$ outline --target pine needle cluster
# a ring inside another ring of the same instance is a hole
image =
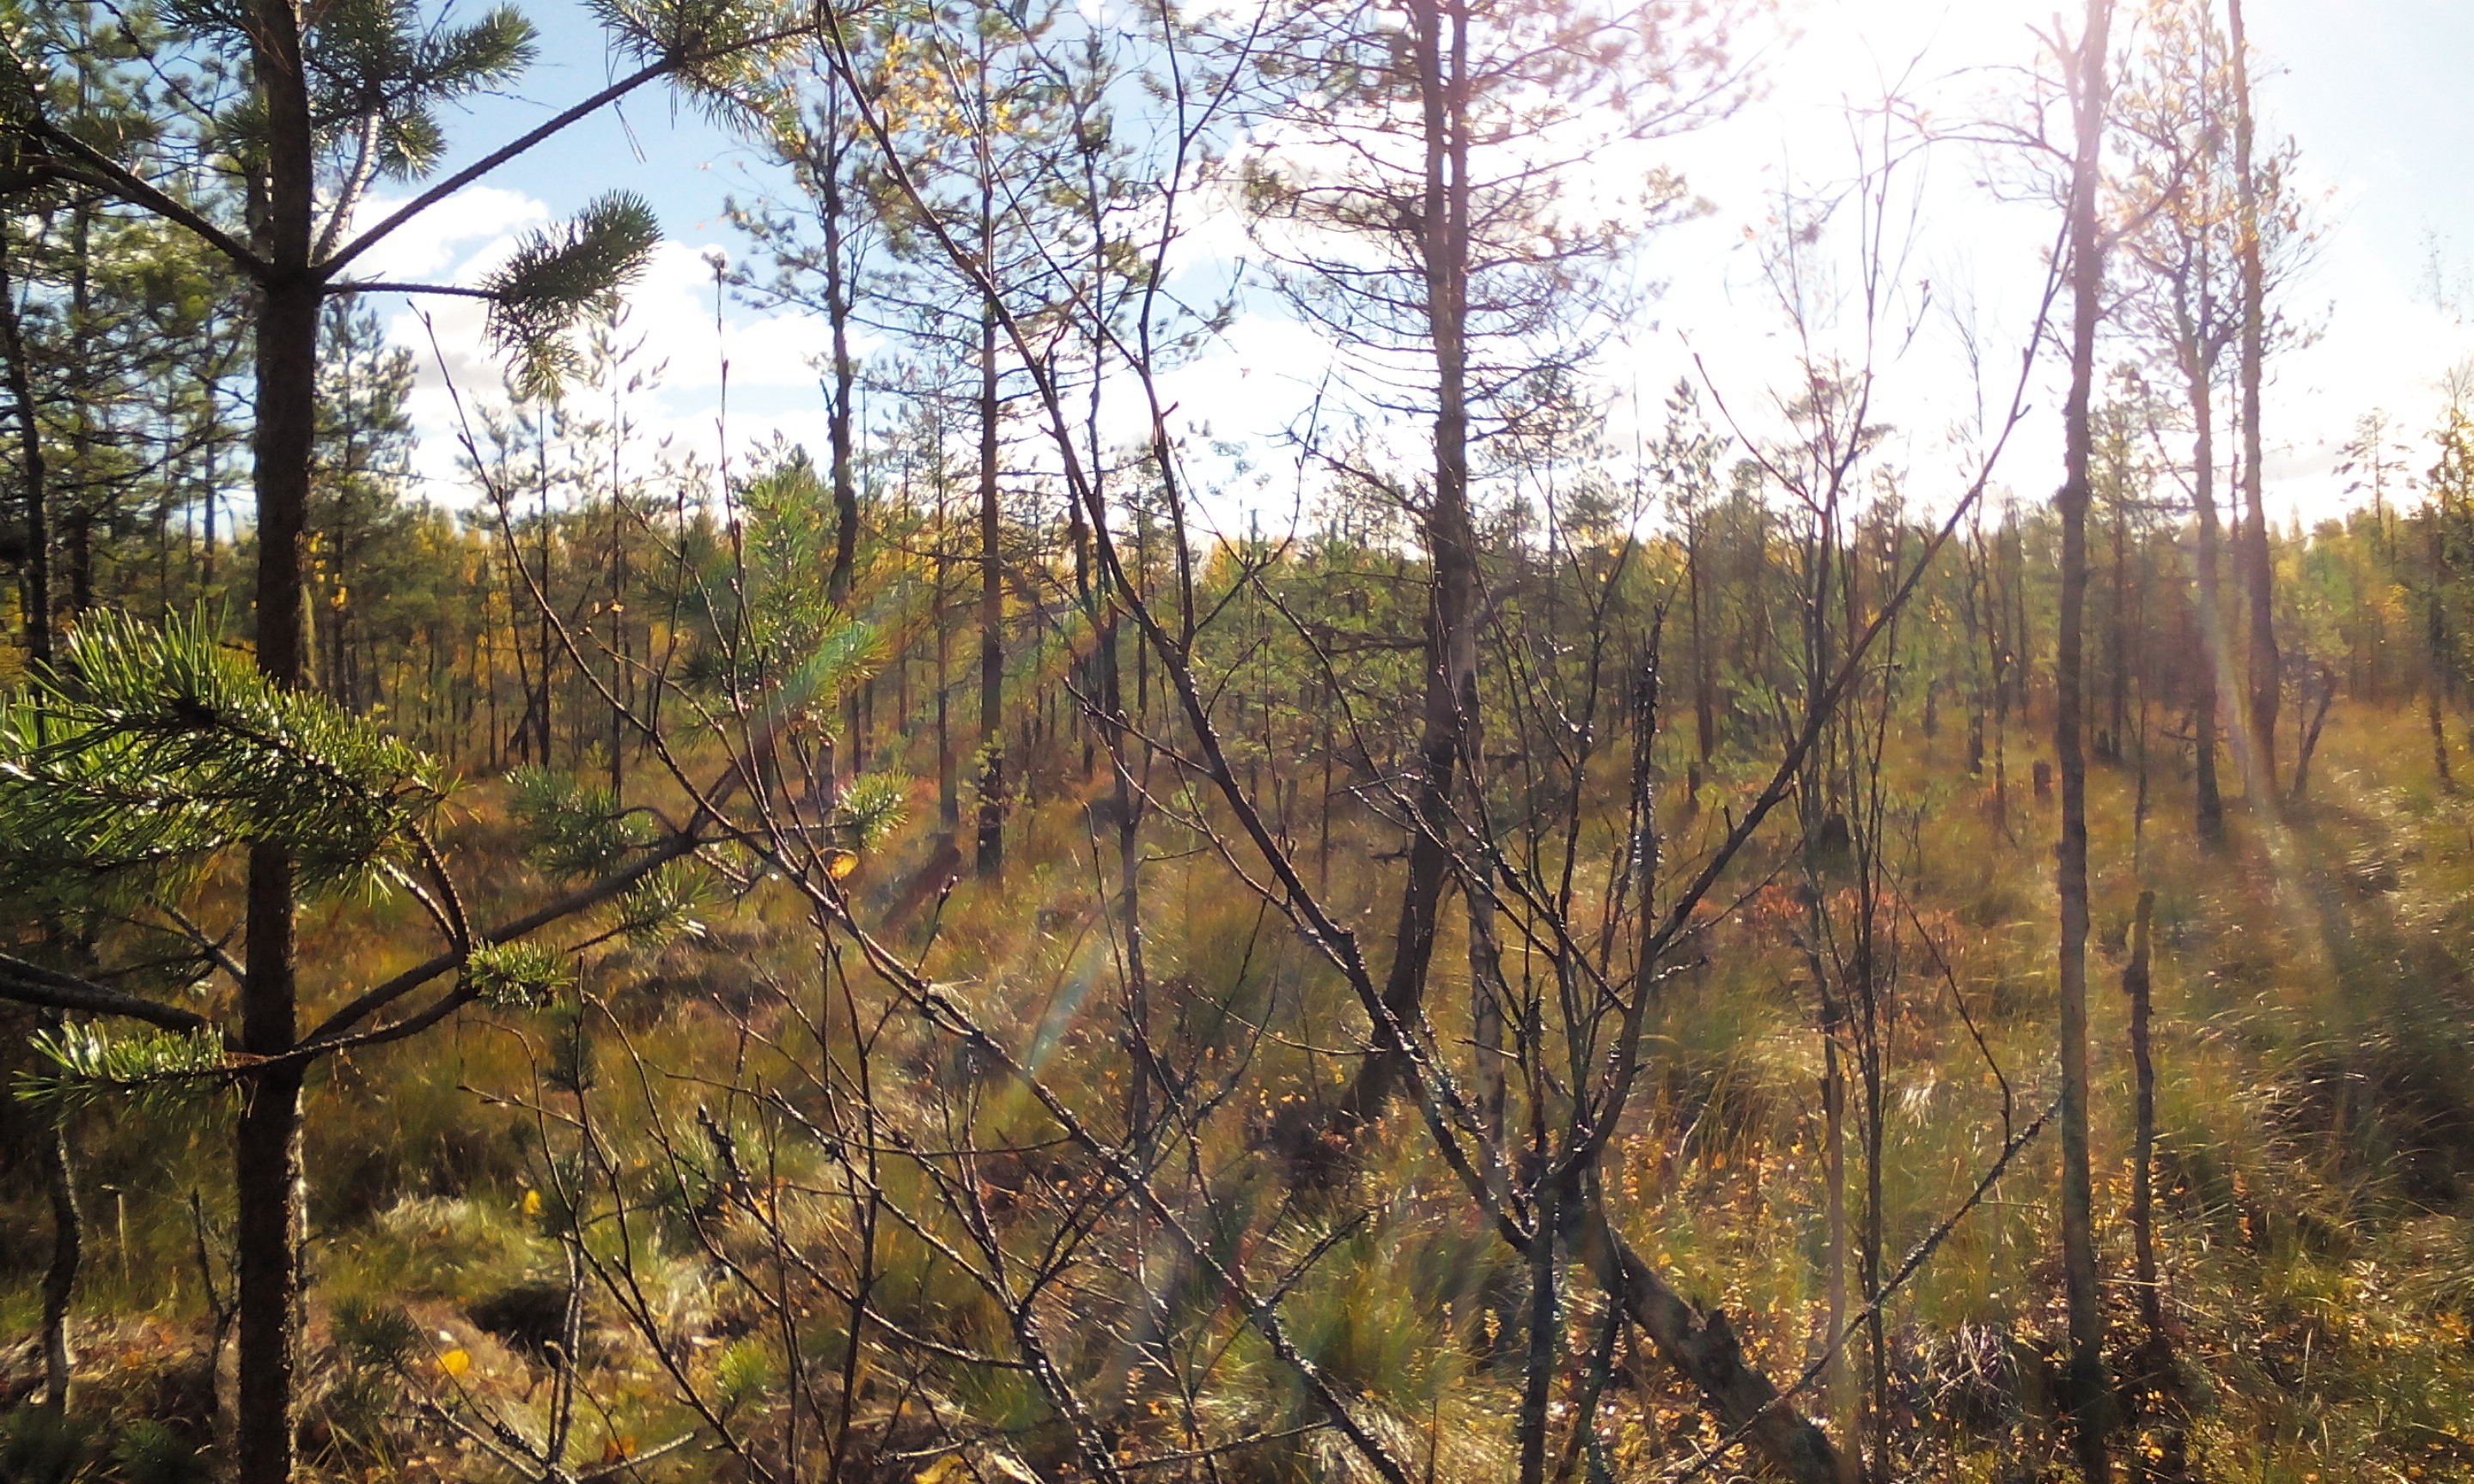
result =
[[[271,844],[298,860],[305,884],[328,891],[372,883],[378,869],[400,857],[448,796],[449,782],[438,763],[321,697],[279,687],[258,673],[244,651],[221,645],[205,616],[176,619],[159,629],[112,613],[96,613],[66,640],[58,666],[34,677],[26,692],[0,711],[0,893],[27,899],[68,891],[78,896],[159,893],[235,849]]]

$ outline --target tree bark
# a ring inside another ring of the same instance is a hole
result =
[[[265,116],[266,172],[259,247],[270,272],[261,285],[255,349],[255,488],[257,507],[257,662],[263,674],[279,685],[297,687],[303,679],[303,554],[315,431],[317,333],[322,290],[309,266],[314,195],[314,146],[299,10],[282,0],[260,0],[253,6],[255,72]],[[236,1129],[234,1157],[239,1335],[235,1445],[240,1484],[288,1484],[295,1460],[294,1415],[302,1280],[301,1069],[289,1064],[251,1080]],[[296,1035],[295,865],[281,846],[259,845],[249,852],[240,1050],[270,1057],[291,1050]]]
[[[1786,1402],[1774,1384],[1747,1362],[1724,1310],[1698,1311],[1663,1281],[1639,1253],[1605,1221],[1603,1195],[1593,1193],[1580,1202],[1578,1248],[1590,1256],[1603,1285],[1662,1358],[1694,1382],[1728,1433],[1738,1432],[1779,1472],[1796,1484],[1837,1484],[1840,1472],[1838,1453],[1822,1430]]]
[[[2240,353],[2241,415],[2244,429],[2244,573],[2247,601],[2250,758],[2258,776],[2244,784],[2257,808],[2274,810],[2277,765],[2275,741],[2281,700],[2282,668],[2274,632],[2272,602],[2273,571],[2264,510],[2262,402],[2266,290],[2254,151],[2255,123],[2249,80],[2244,0],[2227,0],[2236,108],[2235,142],[2239,227],[2238,259],[2243,299]]]
[[[1004,666],[1003,652],[1003,599],[998,477],[998,429],[997,317],[992,304],[983,313],[982,324],[979,450],[980,627],[980,769],[976,872],[982,878],[993,878],[1002,873],[1006,768],[1002,724]]]
[[[93,367],[88,357],[72,355],[66,368],[70,443],[69,466],[62,536],[68,581],[67,608],[72,619],[82,616],[94,602],[93,502],[101,481],[94,453],[93,414],[97,395]],[[71,300],[67,330],[73,344],[95,332],[91,301],[91,234],[96,203],[89,193],[76,195],[71,209]]]
[[[82,1264],[84,1225],[78,1203],[65,1110],[54,1109],[43,1134],[41,1160],[52,1221],[52,1249],[42,1286],[43,1406],[56,1413],[65,1415],[72,1402],[74,1352],[68,1335],[70,1307]],[[43,1017],[47,1028],[57,1031],[62,1021],[57,1013]]]
[[[2141,893],[2134,921],[2130,960],[2122,974],[2122,986],[2130,1011],[2129,1039],[2136,1079],[2135,1132],[2132,1201],[2135,1276],[2142,1317],[2152,1338],[2163,1335],[2163,1318],[2153,1230],[2153,1164],[2155,1138],[2155,1076],[2150,1035],[2151,1000],[2150,953],[2155,893],[2151,890]]]
[[[2083,619],[2087,583],[2087,532],[2093,445],[2091,409],[2104,275],[2098,194],[2107,103],[2105,62],[2111,0],[2091,0],[2075,63],[2076,151],[2071,197],[2070,269],[2074,309],[2070,385],[2065,416],[2067,475],[2057,501],[2061,517],[2061,588],[2057,627],[2055,744],[2061,785],[2061,825],[2057,855],[2060,918],[2059,952],[2063,1253],[2070,1338],[2068,1395],[2076,1456],[2086,1484],[2108,1480],[2109,1406],[2104,1378],[2103,1329],[2093,1227],[2085,947],[2089,922],[2085,758],[2083,751]]]
[[[10,259],[5,222],[0,222],[0,355],[6,356],[6,375],[18,424],[22,505],[26,530],[23,573],[25,610],[25,641],[30,659],[47,665],[52,658],[52,602],[48,499],[41,432],[32,386],[29,357],[9,269]]]
[[[1388,1022],[1374,1026],[1372,1048],[1344,1107],[1344,1122],[1359,1125],[1379,1115],[1397,1083],[1406,1052],[1399,1040],[1419,1017],[1443,895],[1451,877],[1452,800],[1457,773],[1475,747],[1479,720],[1473,616],[1478,586],[1474,534],[1467,505],[1467,437],[1465,302],[1467,267],[1466,97],[1467,12],[1458,0],[1417,0],[1410,10],[1423,118],[1426,168],[1421,219],[1427,316],[1437,369],[1433,491],[1425,531],[1432,579],[1425,635],[1426,671],[1415,802],[1417,816],[1383,1001]]]
[[[2202,350],[2188,371],[2195,423],[2194,468],[2196,536],[2195,565],[2202,650],[2194,697],[2195,777],[2195,829],[2203,842],[2216,845],[2223,840],[2222,800],[2218,766],[2219,685],[2223,651],[2219,565],[2220,538],[2214,491],[2214,434],[2212,368]]]
[[[826,116],[826,147],[821,165],[819,202],[824,239],[825,279],[834,391],[829,409],[831,486],[837,520],[835,552],[827,585],[828,601],[837,610],[846,608],[850,600],[860,519],[853,445],[853,406],[856,373],[848,338],[851,299],[844,251],[844,203],[841,174],[844,139],[837,108]],[[855,772],[864,764],[855,736],[851,766]]]

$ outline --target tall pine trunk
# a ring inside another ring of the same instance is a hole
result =
[[[1374,1026],[1373,1046],[1343,1112],[1346,1122],[1364,1122],[1381,1113],[1408,1055],[1400,1038],[1419,1016],[1443,896],[1451,875],[1452,795],[1461,765],[1475,751],[1478,721],[1474,613],[1477,597],[1475,539],[1468,505],[1465,299],[1468,254],[1466,115],[1467,8],[1453,0],[1418,0],[1411,7],[1425,156],[1422,249],[1427,317],[1437,372],[1433,488],[1424,533],[1432,577],[1425,638],[1426,667],[1415,801],[1418,812],[1395,933],[1395,947],[1382,997],[1388,1023]]]
[[[259,248],[270,271],[260,286],[255,349],[255,490],[257,507],[256,658],[263,675],[279,685],[297,688],[303,681],[303,554],[315,431],[316,357],[321,288],[309,265],[314,196],[314,143],[299,10],[281,0],[258,0],[254,10],[255,68],[263,109],[266,169]],[[234,1167],[239,1338],[235,1445],[240,1484],[286,1484],[292,1472],[302,1275],[301,1065],[288,1062],[257,1073],[247,1086],[235,1135]],[[254,846],[248,860],[241,1050],[255,1057],[278,1057],[292,1049],[296,1036],[295,865],[282,846]]]
[[[2108,1479],[2109,1401],[2104,1378],[2103,1326],[2094,1241],[2085,949],[2089,922],[2085,758],[2083,749],[2083,619],[2087,584],[2087,519],[2091,491],[2092,435],[2091,406],[2104,278],[2098,195],[2107,103],[2105,61],[2111,0],[2091,0],[2075,64],[2076,150],[2071,195],[2069,268],[2074,307],[2070,387],[2066,407],[2066,478],[2057,502],[2061,518],[2061,589],[2057,623],[2055,744],[2061,785],[2061,822],[2057,859],[2060,926],[2059,952],[2063,1258],[2070,1338],[2067,1389],[2075,1450],[2086,1484]]]

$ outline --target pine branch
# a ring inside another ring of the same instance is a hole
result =
[[[407,281],[345,281],[330,284],[326,292],[332,296],[385,293],[449,296],[480,299],[495,301],[500,297],[492,287],[426,284]]]
[[[126,1017],[175,1031],[195,1031],[206,1026],[206,1018],[194,1013],[105,986],[0,952],[0,999],[37,1007]]]
[[[613,192],[596,199],[563,228],[530,233],[484,288],[493,302],[489,329],[497,343],[524,358],[521,374],[527,391],[539,395],[556,385],[571,357],[564,335],[584,314],[607,305],[618,290],[640,275],[660,236],[650,205],[631,192]]]
[[[423,192],[321,263],[316,271],[329,277],[424,211],[576,123],[675,69],[672,62],[658,61],[616,82]]]
[[[516,942],[546,926],[617,898],[664,866],[691,853],[708,841],[693,829],[679,831],[626,867],[524,915],[480,933],[478,942],[493,946]],[[440,953],[376,986],[334,1013],[303,1038],[299,1052],[314,1055],[335,1049],[353,1025],[436,978],[461,969],[465,956],[451,949]]]
[[[76,136],[37,116],[27,121],[30,131],[68,152],[75,168],[64,170],[94,186],[185,228],[230,260],[241,272],[261,282],[273,273],[267,262],[206,218]]]

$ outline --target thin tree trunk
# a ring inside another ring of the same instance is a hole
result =
[[[2114,504],[2111,537],[2111,596],[2108,641],[2109,723],[2106,760],[2118,766],[2124,754],[2129,706],[2128,628],[2129,497],[2126,476],[2117,461],[2112,470]]]
[[[2163,1336],[2163,1315],[2153,1229],[2153,1164],[2155,1138],[2155,1079],[2150,1032],[2151,1004],[2150,947],[2155,893],[2151,890],[2141,892],[2134,922],[2130,959],[2122,974],[2122,986],[2130,1009],[2129,1040],[2136,1078],[2135,1129],[2132,1203],[2135,1276],[2142,1317],[2152,1339]]]
[[[980,735],[981,760],[976,871],[982,879],[998,876],[1003,867],[1006,765],[1002,721],[1004,666],[1003,650],[1003,600],[998,478],[998,429],[997,317],[992,303],[983,310],[982,325],[979,448],[980,629]]]
[[[2272,605],[2273,571],[2264,510],[2262,402],[2266,290],[2254,151],[2255,123],[2249,80],[2244,0],[2227,0],[2236,108],[2235,142],[2239,225],[2238,258],[2243,299],[2240,367],[2244,448],[2243,490],[2245,524],[2244,567],[2248,605],[2250,752],[2259,775],[2255,787],[2246,779],[2246,788],[2261,809],[2273,810],[2276,797],[2276,734],[2281,700],[2282,668],[2274,632]]]
[[[1507,1044],[1509,988],[1504,975],[1501,947],[1494,921],[1494,902],[1483,881],[1467,892],[1468,961],[1470,974],[1472,1033],[1478,1121],[1496,1149],[1503,1145],[1508,1090]]]
[[[68,581],[67,607],[72,618],[82,616],[94,603],[93,503],[100,481],[93,446],[92,413],[97,399],[92,362],[87,356],[71,355],[67,366],[70,434],[68,495],[63,533]],[[73,344],[93,333],[91,292],[93,199],[89,193],[79,193],[72,206],[70,338]]]
[[[2307,682],[2299,689],[2298,704],[2309,707],[2308,713],[2297,710],[2297,755],[2289,797],[2292,802],[2298,805],[2305,801],[2309,785],[2311,766],[2336,694],[2337,681],[2333,668],[2319,667],[2315,676],[2306,671],[2306,680],[2316,680],[2317,688],[2315,697]]]
[[[1830,1412],[1850,1444],[1836,1459],[1839,1484],[1856,1484],[1862,1473],[1862,1407],[1857,1379],[1848,1352],[1850,1228],[1847,1196],[1846,1080],[1841,1042],[1846,1027],[1845,1010],[1822,949],[1828,936],[1823,834],[1829,812],[1824,748],[1807,752],[1797,789],[1803,879],[1805,956],[1818,1000],[1823,1059],[1822,1078],[1825,1275],[1825,1392]],[[1838,512],[1834,497],[1823,506],[1806,546],[1803,590],[1797,595],[1803,617],[1804,704],[1807,723],[1821,704],[1828,680],[1829,621],[1838,579]]]
[[[63,1415],[71,1406],[74,1355],[68,1333],[70,1307],[82,1264],[84,1227],[77,1198],[66,1110],[52,1110],[42,1139],[41,1160],[52,1223],[52,1249],[42,1286],[41,1342],[44,1373],[43,1406]],[[62,1021],[56,1013],[43,1017],[47,1028],[57,1033]]]
[[[1993,687],[1993,725],[1994,803],[1996,824],[2008,832],[2006,754],[2007,725],[2017,693],[2018,645],[2006,583],[2002,580],[2006,540],[2003,530],[1998,529],[1985,562],[1987,575],[1986,607],[1992,621],[1987,629]]]
[[[25,641],[30,659],[48,665],[52,656],[51,543],[45,465],[39,420],[32,388],[29,357],[9,269],[11,259],[5,221],[0,221],[0,355],[5,355],[9,390],[16,415],[20,443],[21,502],[26,530],[23,576],[25,598]]]
[[[951,637],[951,606],[944,574],[946,560],[940,545],[935,577],[934,658],[935,665],[934,730],[938,789],[939,826],[950,840],[958,830],[959,818],[958,764],[950,728],[951,693],[950,664]],[[948,532],[940,534],[940,543],[950,536]]]
[[[1849,1307],[1849,1236],[1845,1115],[1845,1079],[1837,1038],[1844,1015],[1824,975],[1822,981],[1824,1070],[1821,1089],[1824,1120],[1825,1237],[1825,1344],[1831,1353],[1825,1372],[1825,1391],[1832,1420],[1849,1443],[1837,1461],[1840,1484],[1853,1484],[1861,1477],[1861,1410],[1856,1378],[1846,1349]],[[1818,925],[1818,905],[1807,910],[1807,933]],[[1817,973],[1821,971],[1818,952],[1809,954]]]
[[[555,635],[552,619],[552,535],[550,515],[550,480],[547,462],[549,435],[546,405],[537,408],[536,451],[539,533],[537,544],[540,598],[536,638],[538,656],[537,693],[538,761],[545,768],[553,767],[553,685]]]
[[[1988,700],[1987,671],[1983,666],[1989,664],[1990,646],[1982,641],[1980,613],[1984,582],[1980,528],[1973,530],[1962,547],[1965,568],[1960,613],[1966,645],[1969,713],[1966,769],[1971,778],[1981,777],[1986,750]]]
[[[236,1132],[235,1175],[240,1306],[238,1439],[242,1484],[281,1484],[290,1477],[301,1279],[302,1196],[299,1069],[290,1065],[255,1076],[245,1098]],[[307,338],[315,323],[315,295],[301,292],[297,305],[270,289],[260,329],[258,657],[261,669],[279,684],[296,687],[300,681],[300,519],[305,489],[306,463],[308,419],[287,417],[294,395],[306,413],[314,366]],[[245,976],[242,993],[242,1050],[269,1058],[290,1050],[295,1040],[295,900],[292,859],[280,845],[259,845],[249,853]],[[288,443],[298,445],[302,458],[287,469]]]
[[[860,520],[855,473],[853,417],[856,372],[848,337],[851,299],[844,250],[844,204],[841,175],[844,143],[837,92],[826,117],[827,148],[821,164],[819,203],[823,221],[825,277],[834,390],[829,409],[832,492],[837,520],[835,552],[827,585],[827,600],[837,609],[845,609],[850,601]],[[864,765],[855,738],[851,768],[856,771]]]
[[[1433,574],[1425,634],[1426,676],[1415,801],[1417,811],[1392,960],[1382,999],[1389,1022],[1373,1027],[1373,1047],[1343,1109],[1343,1121],[1354,1126],[1379,1115],[1398,1079],[1407,1052],[1399,1039],[1419,1018],[1443,899],[1451,873],[1452,797],[1458,768],[1474,752],[1479,721],[1474,618],[1477,592],[1475,539],[1467,504],[1467,366],[1463,332],[1467,251],[1465,113],[1467,18],[1464,6],[1444,0],[1417,0],[1410,9],[1422,105],[1426,174],[1424,192],[1426,308],[1437,369],[1438,402],[1434,425],[1434,489],[1425,536]]]
[[[2109,1406],[2104,1377],[2103,1326],[2095,1252],[2089,1123],[2089,1080],[2085,947],[2089,922],[2085,760],[2082,740],[2083,621],[2087,582],[2086,524],[2091,491],[2091,406],[2104,279],[2098,191],[2107,104],[2105,63],[2111,0],[2090,0],[2076,61],[2076,145],[2069,229],[2074,316],[2070,387],[2065,415],[2067,475],[2058,501],[2061,517],[2061,589],[2057,628],[2055,744],[2062,792],[2058,867],[2063,1259],[2071,1344],[2068,1397],[2077,1459],[2086,1484],[2108,1480]]]
[[[1716,736],[1715,691],[1710,646],[1705,626],[1704,573],[1701,554],[1704,515],[1696,511],[1685,528],[1688,611],[1692,633],[1692,655],[1696,749],[1699,760],[1705,773],[1712,759]]]
[[[2220,539],[2214,490],[2214,433],[2212,371],[2203,354],[2194,358],[2189,374],[2195,424],[2194,466],[2198,619],[2202,639],[2194,704],[2195,776],[2195,829],[2203,843],[2215,844],[2223,841],[2222,801],[2218,768],[2219,685],[2225,648],[2222,632],[2219,565]]]
[[[611,520],[609,681],[609,755],[607,762],[613,798],[623,797],[624,775],[623,749],[627,688],[628,631],[625,607],[626,587],[625,506],[620,461],[620,437],[623,424],[614,386],[611,432],[613,441],[610,484],[607,492]]]
[[[272,271],[261,286],[255,351],[255,486],[257,509],[257,662],[265,677],[279,686],[298,688],[303,679],[303,555],[314,442],[320,290],[308,265],[314,197],[315,148],[299,9],[281,0],[256,0],[252,30],[266,140],[265,207],[259,247]],[[301,1154],[301,1069],[287,1064],[251,1078],[237,1123],[234,1158],[239,1341],[235,1444],[239,1484],[288,1484],[293,1470],[303,1209]],[[280,845],[254,846],[249,855],[240,1049],[256,1057],[278,1056],[291,1049],[297,1034],[294,861]]]
[[[1120,927],[1125,957],[1132,1096],[1128,1123],[1134,1138],[1148,1140],[1152,1117],[1151,1097],[1154,1084],[1165,1086],[1166,1078],[1157,1064],[1150,1042],[1150,987],[1142,919],[1140,829],[1143,797],[1134,786],[1132,751],[1136,739],[1123,708],[1122,680],[1117,660],[1113,610],[1098,648],[1103,704],[1106,715],[1114,775],[1110,812],[1115,826],[1120,889]]]
[[[1561,1174],[1539,1182],[1535,1201],[1535,1223],[1527,1257],[1530,1288],[1523,1386],[1516,1427],[1519,1453],[1518,1473],[1520,1484],[1543,1484],[1550,1403],[1554,1380],[1560,1369],[1562,1346],[1561,1305],[1556,1257],[1565,1187],[1572,1183]],[[1575,1419],[1576,1428],[1593,1425],[1594,1419]]]
[[[221,442],[216,430],[218,383],[211,375],[204,385],[204,478],[202,493],[203,518],[202,551],[199,594],[202,601],[212,602],[216,575],[217,537],[216,519],[219,490],[218,455]]]
[[[2426,682],[2424,689],[2427,724],[2432,739],[2437,780],[2442,795],[2456,793],[2443,724],[2442,708],[2446,658],[2446,627],[2443,598],[2444,546],[2438,511],[2434,509],[2429,526],[2430,584],[2426,623]]]

